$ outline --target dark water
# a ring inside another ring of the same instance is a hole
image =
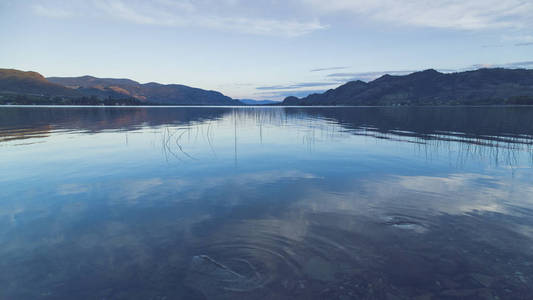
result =
[[[533,289],[533,108],[508,108],[48,108],[30,108],[0,107],[0,299],[414,299],[532,299]]]

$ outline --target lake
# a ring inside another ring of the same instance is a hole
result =
[[[0,107],[0,299],[426,299],[531,299],[533,284],[533,108],[517,107],[364,108],[336,107],[295,108],[282,107]]]

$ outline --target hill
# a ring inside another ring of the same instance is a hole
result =
[[[90,76],[84,76],[80,77],[50,77],[46,79],[53,83],[72,88],[94,89],[102,91],[110,91],[121,94],[126,97],[131,97],[147,103],[170,104],[197,105],[233,105],[240,104],[239,102],[218,92],[189,87],[184,85],[172,84],[167,85],[156,83],[141,84],[135,81],[127,79],[98,78]]]
[[[63,86],[49,82],[40,74],[36,72],[26,72],[13,69],[0,69],[0,92],[8,94],[24,94],[40,96],[75,96],[76,92]]]
[[[0,69],[0,103],[29,104],[115,104],[141,105],[146,104],[193,105],[238,105],[242,103],[215,91],[209,91],[178,84],[165,85],[157,83],[141,84],[135,81],[128,79],[98,78],[90,76],[74,77],[53,77],[47,78],[36,72],[27,72],[11,69]]]
[[[385,75],[371,82],[355,81],[349,82],[335,89],[329,90],[322,94],[313,94],[303,98],[288,97],[283,101],[283,105],[354,105],[358,106],[367,105],[473,105],[500,104],[533,104],[533,70],[495,68],[447,74],[436,71],[432,69],[401,76]]]

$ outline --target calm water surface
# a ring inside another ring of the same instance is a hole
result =
[[[533,108],[223,108],[167,107],[147,108],[1,107],[0,112],[0,299],[416,299],[531,299],[533,289]]]

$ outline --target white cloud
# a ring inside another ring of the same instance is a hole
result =
[[[95,1],[96,7],[102,11],[114,17],[130,21],[135,23],[144,24],[162,24],[167,20],[159,19],[157,15],[148,13],[149,12],[143,12],[127,4],[122,1]]]
[[[489,63],[481,64],[477,64],[463,70],[473,70],[481,68],[508,68],[513,69],[522,68],[529,69],[533,68],[533,61],[523,61],[521,62],[515,62],[499,64],[487,64]]]
[[[77,6],[77,15],[94,16],[102,16],[134,23],[160,26],[175,27],[205,28],[213,30],[250,34],[292,37],[303,35],[325,28],[318,20],[306,18],[305,20],[280,16],[265,16],[263,12],[258,13],[258,9],[252,5],[236,0],[215,1],[211,0],[174,0],[139,1],[135,0],[94,0],[90,2],[72,1],[69,6]],[[74,12],[68,12],[61,7],[65,5],[61,2],[48,2],[46,7],[40,4],[34,5],[33,11],[37,14],[54,18],[70,16]]]
[[[533,2],[528,0],[412,0],[408,1],[386,0],[367,1],[363,0],[288,0],[283,2],[271,0],[265,1],[223,0],[157,0],[151,1],[129,0],[95,0],[89,1],[73,0],[68,2],[57,0],[45,1],[39,0],[32,7],[33,12],[39,15],[57,18],[69,17],[75,14],[79,16],[101,15],[139,24],[146,24],[163,26],[204,28],[249,34],[283,36],[292,37],[306,34],[329,27],[320,22],[320,18],[344,15],[355,21],[372,20],[392,24],[400,24],[413,26],[470,30],[508,28],[527,30],[533,25]]]
[[[89,191],[89,186],[88,186],[81,184],[63,184],[59,186],[58,186],[57,190],[58,194],[63,196],[66,195],[73,195],[85,193]]]
[[[505,41],[509,41],[514,42],[514,45],[517,46],[529,46],[533,45],[533,35],[528,34],[524,34],[522,35],[516,35],[504,36],[503,39]]]
[[[352,81],[354,80],[371,81],[376,79],[386,74],[391,75],[406,75],[417,71],[413,70],[393,70],[391,71],[387,71],[365,72],[343,73],[336,73],[328,74],[327,77],[340,82]]]
[[[532,188],[524,182],[515,182],[511,183],[504,181],[500,178],[477,173],[454,173],[441,176],[395,176],[385,177],[378,181],[362,179],[355,180],[345,192],[333,194],[327,191],[316,188],[305,201],[295,204],[307,207],[312,207],[315,212],[338,212],[362,214],[368,216],[378,216],[387,217],[390,213],[397,214],[401,212],[408,214],[412,213],[422,219],[441,214],[459,215],[474,212],[497,212],[510,215],[519,213],[507,203],[512,203],[516,207],[529,207],[533,200]]]
[[[334,73],[326,75],[327,78],[339,82],[345,82],[359,80],[367,82],[372,81],[386,74],[396,76],[407,75],[416,72],[423,71],[421,70],[391,70],[387,71],[361,72]],[[500,64],[490,63],[484,63],[476,64],[461,68],[453,69],[438,69],[436,70],[442,73],[449,73],[469,71],[476,70],[482,68],[497,68],[520,69],[533,69],[533,61],[518,61],[520,62],[498,63]]]
[[[73,13],[62,8],[47,6],[45,6],[40,4],[36,4],[31,7],[31,8],[33,12],[34,13],[41,16],[53,18],[65,18],[72,17]]]
[[[393,23],[428,27],[462,29],[472,30],[490,28],[526,28],[533,23],[531,16],[533,15],[533,2],[528,0],[435,0],[431,1],[421,0],[402,1],[392,0],[375,0],[371,1],[361,0],[301,0],[304,4],[308,5],[319,14],[325,14],[342,12],[354,14],[361,17],[368,17],[375,20]]]

